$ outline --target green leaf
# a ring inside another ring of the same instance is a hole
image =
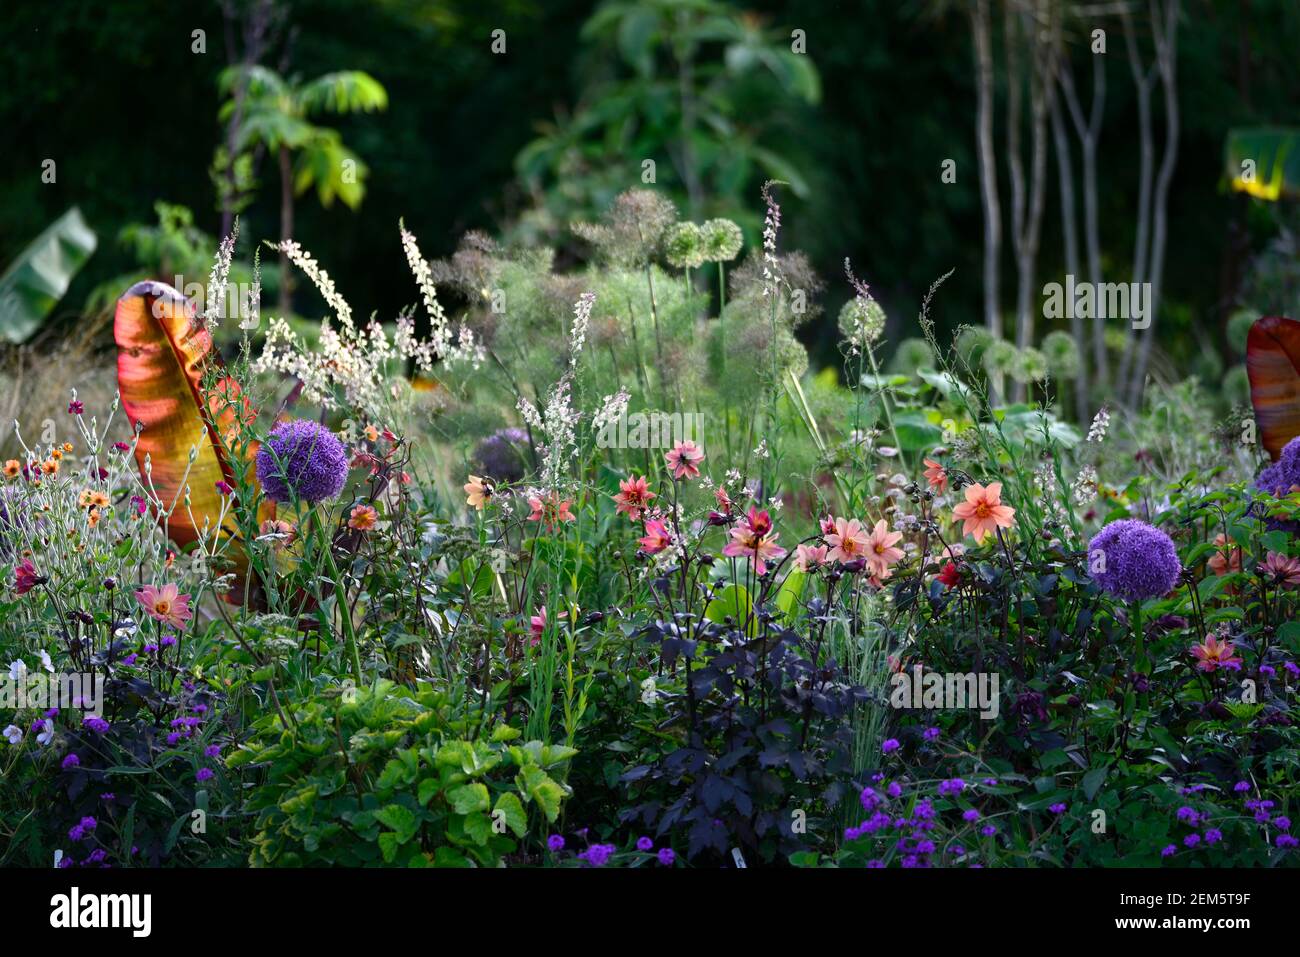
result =
[[[391,804],[375,812],[376,819],[396,833],[398,843],[405,843],[413,837],[418,829],[420,823],[414,812],[404,806],[396,804]]]
[[[490,797],[486,786],[480,782],[475,782],[451,789],[446,796],[457,814],[468,815],[478,811],[486,810],[490,804]]]
[[[757,619],[752,614],[752,601],[747,589],[740,585],[734,584],[723,589],[709,604],[705,610],[705,618],[720,625],[730,616],[737,627],[746,626],[748,634],[752,637],[757,634]]]
[[[518,837],[524,838],[527,828],[527,819],[526,812],[520,799],[512,792],[504,792],[499,796],[494,809],[494,817],[499,816],[504,820],[506,824]]]
[[[0,278],[0,337],[14,343],[24,342],[36,331],[65,293],[74,277],[97,247],[97,237],[84,220],[78,208],[73,207],[44,231],[13,260]]]
[[[1108,768],[1104,766],[1090,770],[1083,776],[1082,783],[1082,787],[1087,800],[1092,800],[1104,781],[1108,772]]]
[[[521,770],[515,779],[521,791],[540,806],[548,821],[553,823],[557,819],[561,802],[565,795],[564,789],[539,767],[529,765]]]
[[[793,569],[786,577],[779,590],[775,600],[775,605],[786,619],[791,619],[794,605],[801,596],[805,585],[806,573]]]

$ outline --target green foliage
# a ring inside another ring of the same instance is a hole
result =
[[[265,777],[248,798],[248,808],[255,813],[249,862],[255,866],[495,866],[526,853],[556,819],[569,792],[562,778],[575,749],[532,742],[517,744],[518,730],[502,725],[486,740],[458,737],[445,694],[421,687],[410,692],[384,680],[372,686],[295,701],[287,723],[276,713],[254,724],[249,742],[227,762],[233,767],[264,767]]]
[[[66,292],[73,278],[97,247],[97,237],[84,220],[79,209],[74,207],[48,227],[11,262],[0,276],[0,337],[12,343],[22,343],[33,335]]]

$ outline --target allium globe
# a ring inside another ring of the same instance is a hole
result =
[[[279,503],[289,503],[294,497],[312,504],[338,496],[346,481],[349,465],[347,452],[342,443],[327,428],[308,420],[295,420],[279,425],[273,429],[257,453],[256,468],[258,478],[267,496]]]
[[[1300,436],[1288,442],[1277,461],[1262,469],[1253,483],[1256,490],[1281,498],[1290,494],[1292,488],[1300,485]],[[1288,521],[1269,517],[1265,514],[1266,510],[1262,503],[1252,504],[1252,512],[1263,517],[1266,525],[1270,529],[1280,529],[1293,534],[1300,534],[1300,522]]]
[[[1163,596],[1173,589],[1182,570],[1173,541],[1162,531],[1140,520],[1122,519],[1105,526],[1090,542],[1088,557],[1092,578],[1103,590],[1125,601],[1136,601]]]

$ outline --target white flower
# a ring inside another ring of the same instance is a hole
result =
[[[61,862],[64,856],[64,852],[60,849],[56,849],[54,853],[54,865],[56,869],[60,868]]]
[[[42,650],[38,653],[41,660],[42,665],[47,672],[52,673],[54,672],[54,668],[49,652]]]
[[[25,663],[21,658],[12,662],[9,667],[9,676],[11,681],[16,682],[23,682],[28,674],[28,669]]]
[[[12,745],[16,745],[20,743],[23,733],[21,729],[15,725],[10,724],[1,732],[6,740]]]
[[[1093,420],[1087,435],[1087,443],[1100,443],[1105,437],[1108,427],[1110,419],[1109,410],[1104,404],[1099,410]]]
[[[647,677],[641,684],[641,700],[643,704],[652,706],[656,703],[657,695],[656,681],[654,677]]]
[[[44,720],[33,724],[33,730],[38,731],[37,737],[37,741],[40,745],[45,746],[49,745],[53,740],[54,736],[54,725],[52,721]]]

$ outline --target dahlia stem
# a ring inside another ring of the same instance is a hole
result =
[[[328,573],[334,584],[336,603],[339,607],[345,643],[345,650],[351,665],[356,684],[360,687],[363,681],[362,671],[356,639],[345,587],[332,553],[332,544],[314,508],[311,513],[313,524],[322,550],[325,556]],[[325,612],[322,606],[320,613],[323,625]]]

